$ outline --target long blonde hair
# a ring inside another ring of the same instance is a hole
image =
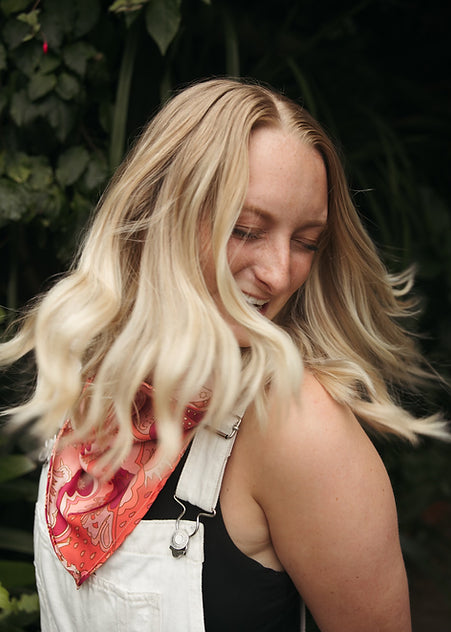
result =
[[[342,168],[333,145],[316,121],[303,108],[268,88],[234,80],[218,79],[197,83],[174,96],[152,120],[116,174],[100,202],[88,234],[69,273],[29,310],[18,333],[0,347],[0,363],[6,365],[34,350],[37,367],[37,384],[30,400],[12,410],[16,424],[35,419],[38,434],[52,434],[68,416],[80,440],[95,432],[99,439],[112,429],[104,422],[114,412],[118,431],[106,458],[117,467],[131,446],[130,413],[140,382],[150,378],[155,388],[155,403],[160,439],[168,451],[176,449],[183,408],[206,382],[213,388],[206,423],[214,423],[236,407],[254,402],[259,416],[264,420],[268,390],[283,404],[298,393],[304,360],[335,398],[350,406],[362,420],[380,429],[414,439],[415,433],[444,434],[440,421],[415,419],[398,407],[386,388],[393,382],[411,383],[420,373],[421,358],[397,321],[407,312],[398,283],[387,274],[352,205]],[[227,266],[227,243],[240,212],[248,185],[248,145],[251,132],[261,125],[287,130],[318,150],[326,163],[329,191],[329,217],[327,230],[305,287],[293,296],[275,323],[268,322],[245,303]],[[219,292],[228,312],[249,331],[250,347],[243,353],[210,297],[202,274],[200,233],[206,225],[209,229]]]

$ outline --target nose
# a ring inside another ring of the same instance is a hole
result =
[[[266,247],[261,249],[259,259],[255,271],[258,281],[262,284],[273,294],[281,293],[287,290],[290,284],[290,276],[291,258],[290,245],[281,241],[268,244]]]

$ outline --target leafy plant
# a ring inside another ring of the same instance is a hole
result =
[[[367,226],[391,269],[400,269],[411,263],[418,263],[418,292],[425,309],[417,328],[429,335],[420,341],[430,358],[447,374],[451,349],[449,314],[451,306],[451,220],[448,166],[451,158],[449,111],[443,94],[449,91],[447,33],[450,12],[444,4],[370,0],[316,3],[281,0],[276,4],[247,0],[0,0],[0,328],[15,318],[18,309],[64,271],[81,238],[85,223],[132,139],[174,87],[211,75],[249,76],[273,85],[304,104],[325,126],[343,152],[355,199]],[[396,489],[405,553],[414,567],[431,570],[442,587],[450,583],[449,533],[442,519],[451,500],[449,448],[426,443],[418,451],[385,445],[380,447]],[[0,447],[0,499],[7,508],[20,507],[20,520],[14,523],[3,511],[0,543],[10,543],[0,564],[0,596],[3,612],[0,624],[16,630],[36,625],[30,534],[37,473],[22,442],[3,441]],[[443,391],[429,405],[417,401],[418,409],[439,407],[451,415],[449,396]],[[6,397],[11,389],[20,397],[20,385],[0,385]]]

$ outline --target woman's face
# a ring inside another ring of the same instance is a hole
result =
[[[294,136],[275,128],[257,129],[251,136],[249,151],[249,163],[250,173],[248,189],[243,207],[228,244],[228,259],[231,272],[246,301],[267,318],[273,320],[290,298],[305,282],[309,274],[320,236],[326,225],[328,209],[327,180],[325,165],[319,153]],[[227,312],[220,298],[216,282],[214,262],[210,250],[203,256],[203,269],[207,286],[221,313],[233,331],[240,345],[245,348],[249,343],[247,333]]]

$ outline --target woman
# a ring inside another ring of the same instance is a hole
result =
[[[398,321],[409,313],[409,276],[388,276],[352,205],[339,159],[330,140],[307,112],[281,95],[257,85],[222,79],[198,83],[175,96],[149,125],[107,189],[72,270],[31,309],[17,335],[0,348],[4,365],[34,350],[39,378],[32,399],[14,410],[16,423],[36,419],[37,434],[50,436],[64,423],[43,473],[36,514],[35,551],[43,630],[247,630],[299,630],[299,594],[323,632],[384,631],[409,632],[410,622],[407,582],[399,542],[395,504],[386,471],[362,427],[415,440],[416,435],[446,436],[444,424],[437,418],[416,420],[395,402],[395,386],[411,387],[424,377],[419,354]]]

